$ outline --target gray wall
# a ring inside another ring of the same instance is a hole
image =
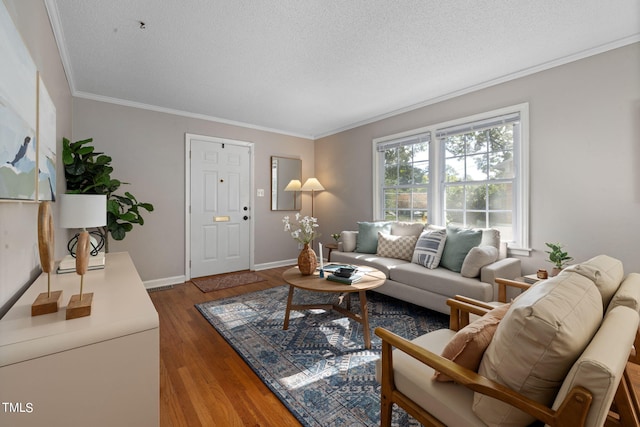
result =
[[[522,258],[525,273],[532,273],[538,268],[550,269],[551,265],[545,262],[544,242],[562,242],[577,262],[602,253],[622,259],[627,272],[640,272],[640,140],[640,43],[628,46],[534,74],[324,138],[316,141],[316,174],[328,190],[317,195],[315,210],[324,236],[345,229],[357,229],[357,221],[372,220],[372,139],[528,101],[530,110],[530,243],[533,249],[530,257]]]
[[[121,242],[110,240],[110,251],[129,251],[141,277],[150,286],[180,281],[184,275],[185,241],[184,231],[185,217],[185,133],[190,133],[253,142],[255,162],[254,175],[255,189],[265,189],[265,197],[256,197],[253,212],[255,223],[255,268],[265,268],[281,261],[295,259],[298,253],[297,245],[283,230],[281,217],[292,212],[271,212],[270,207],[270,155],[301,158],[303,180],[314,174],[314,146],[311,140],[251,129],[80,98],[73,98],[73,140],[79,140],[92,137],[97,150],[112,156],[113,177],[132,184],[121,187],[122,191],[130,191],[137,199],[154,204],[155,212],[143,215],[146,222],[143,227],[136,226]],[[310,200],[308,195],[303,195],[303,213],[310,213]]]
[[[40,0],[3,0],[39,71],[56,108],[58,153],[61,153],[61,137],[71,135],[71,96],[44,3]],[[37,215],[38,205],[34,203],[18,202],[0,202],[0,307],[6,304],[25,285],[31,282],[40,271],[37,244]],[[56,258],[62,258],[67,241],[66,230],[54,230],[56,246]],[[64,191],[64,181],[58,172],[57,192]],[[61,156],[57,155],[58,171],[60,171]],[[57,214],[57,208],[54,203],[53,208],[54,221]]]

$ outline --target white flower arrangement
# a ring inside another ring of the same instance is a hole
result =
[[[315,229],[319,226],[317,222],[317,218],[306,216],[302,217],[300,213],[296,213],[294,223],[290,222],[289,216],[285,216],[282,221],[284,224],[284,231],[289,232],[294,239],[300,243],[307,244],[311,242],[316,238],[320,237],[320,235]]]

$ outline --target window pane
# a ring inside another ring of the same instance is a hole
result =
[[[513,205],[513,185],[510,183],[505,183],[503,184],[491,184],[488,189],[489,193],[489,204],[488,208],[491,210],[511,210]]]
[[[398,185],[408,185],[413,183],[412,176],[412,166],[409,164],[400,164],[398,172]]]
[[[391,165],[386,165],[385,168],[385,180],[384,185],[387,186],[394,186],[398,185],[398,172],[396,163]]]
[[[466,188],[466,209],[475,210],[486,210],[487,206],[486,205],[486,185],[467,185]]]
[[[395,212],[395,210],[391,211],[385,211],[385,213],[384,220],[389,221],[395,221],[397,216]]]
[[[485,131],[480,131],[476,132],[473,132],[463,135],[463,139],[464,139],[467,145],[466,150],[467,150],[466,154],[470,155],[478,153],[486,153],[488,147],[487,140],[487,136]]]
[[[487,228],[486,212],[484,211],[480,212],[476,211],[467,211],[466,218],[466,226],[472,228]]]
[[[456,182],[463,181],[465,176],[465,171],[464,158],[462,157],[447,159],[445,163],[446,173],[446,182]]]
[[[490,142],[491,151],[493,152],[505,150],[513,150],[513,125],[508,125],[506,126],[501,126],[495,127],[489,130],[491,143]]]
[[[415,222],[421,222],[428,223],[428,214],[426,210],[416,210],[418,211],[413,211],[413,216],[412,221]]]
[[[490,161],[490,170],[489,174],[491,179],[502,178],[506,178],[510,179],[515,177],[515,174],[513,162],[513,152],[509,151],[500,151],[498,152],[492,153],[489,155]]]
[[[411,206],[411,190],[409,189],[400,189],[398,192],[398,208],[409,209]]]
[[[385,158],[384,160],[385,164],[394,164],[398,162],[398,157],[397,148],[392,148],[384,151]]]
[[[464,205],[464,186],[455,186],[447,186],[445,190],[445,201],[447,209],[463,209]]]
[[[445,157],[448,158],[452,157],[461,156],[465,154],[465,143],[464,139],[462,135],[454,135],[456,136],[447,137],[444,141]]]
[[[385,209],[391,209],[395,210],[397,206],[397,191],[394,189],[390,190],[388,189],[384,191],[384,205]]]
[[[413,209],[427,210],[427,188],[417,188],[413,190]]]
[[[413,183],[418,184],[429,184],[429,162],[417,162],[419,163],[414,163],[413,168]]]
[[[399,221],[411,221],[411,211],[409,210],[398,210],[397,219]]]
[[[413,160],[414,162],[423,161],[427,161],[429,158],[429,143],[425,142],[417,144],[413,144]]]
[[[467,159],[466,180],[469,181],[487,180],[487,157],[484,153],[483,155],[478,155],[468,156]]]
[[[464,213],[460,211],[447,211],[445,212],[446,220],[446,224],[449,225],[461,227],[464,226]]]
[[[489,215],[489,227],[495,228],[499,230],[501,234],[501,240],[508,242],[514,240],[514,231],[512,213],[510,212],[490,212]]]

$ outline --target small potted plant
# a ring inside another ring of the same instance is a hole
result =
[[[548,261],[552,263],[554,267],[552,271],[551,276],[556,276],[566,265],[570,261],[574,259],[569,256],[567,252],[562,249],[562,245],[559,243],[544,243],[550,249],[549,251],[545,251],[548,255]]]
[[[336,246],[339,242],[339,238],[340,240],[341,234],[339,233],[335,233],[331,234],[331,236],[335,241]]]

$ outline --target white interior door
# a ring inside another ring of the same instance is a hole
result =
[[[191,204],[190,225],[190,277],[198,277],[248,269],[250,265],[250,192],[251,148],[244,145],[236,145],[226,142],[218,142],[192,137],[190,143],[190,200]]]

